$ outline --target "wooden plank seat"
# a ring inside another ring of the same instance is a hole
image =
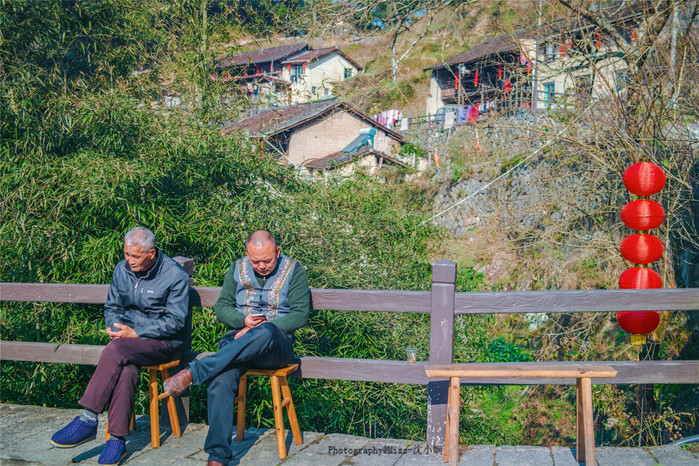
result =
[[[568,365],[506,366],[495,364],[462,364],[460,365],[431,365],[424,367],[428,378],[449,378],[449,386],[447,407],[446,430],[443,461],[455,466],[458,461],[460,394],[460,386],[461,378],[531,378],[576,379],[576,460],[588,464],[595,464],[594,434],[592,411],[591,378],[612,378],[616,376],[616,370],[610,366]]]
[[[160,419],[159,404],[160,400],[167,398],[167,404],[171,427],[174,436],[179,437],[182,435],[178,416],[175,401],[167,392],[159,393],[157,378],[157,372],[160,372],[161,380],[163,381],[169,378],[169,369],[176,367],[180,364],[180,360],[174,360],[160,365],[146,366],[142,366],[141,369],[148,370],[149,378],[149,396],[150,418],[151,442],[153,448],[157,448],[161,445],[160,438]],[[129,428],[132,430],[135,428],[135,409],[133,409]],[[107,421],[105,437],[105,441],[109,439],[108,426]]]
[[[288,384],[287,376],[298,369],[298,364],[294,364],[278,369],[249,369],[241,378],[238,395],[235,400],[237,408],[237,432],[236,439],[243,442],[245,426],[245,414],[247,395],[248,376],[266,376],[271,377],[271,382],[276,435],[277,439],[278,453],[280,459],[285,459],[287,455],[284,433],[283,408],[286,408],[290,426],[295,444],[299,445],[303,443],[292,397]]]

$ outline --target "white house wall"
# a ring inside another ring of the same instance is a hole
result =
[[[439,85],[438,78],[438,70],[432,70],[430,82],[430,90],[426,102],[426,114],[428,115],[435,114],[438,109],[443,106],[441,93],[441,89]]]
[[[596,63],[594,67],[589,67],[577,70],[580,59],[565,57],[546,62],[539,67],[538,74],[537,87],[540,106],[547,107],[546,92],[546,84],[553,83],[557,101],[554,106],[561,106],[565,104],[564,96],[568,95],[572,96],[576,94],[576,88],[578,77],[591,75],[595,78],[592,84],[591,95],[592,99],[605,99],[617,92],[617,74],[625,71],[628,67],[627,63],[620,57],[611,57]],[[561,71],[567,69],[574,69],[569,72]]]
[[[291,85],[292,103],[306,102],[326,96],[332,95],[332,90],[335,84],[345,80],[344,74],[345,68],[352,70],[352,77],[358,73],[357,67],[339,54],[333,53],[325,56],[307,65],[305,73],[299,76],[297,81]],[[284,70],[284,79],[292,80],[287,66]],[[311,93],[314,86],[316,89],[316,94]],[[327,94],[324,92],[327,88]]]

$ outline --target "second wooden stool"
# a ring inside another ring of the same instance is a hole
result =
[[[294,439],[295,444],[299,445],[303,444],[292,397],[288,384],[287,375],[297,370],[299,364],[295,364],[279,369],[250,369],[240,378],[239,393],[235,400],[237,407],[237,440],[241,442],[244,438],[247,386],[247,377],[251,375],[258,376],[271,376],[271,382],[276,435],[278,446],[278,454],[280,459],[285,459],[287,455],[284,433],[284,425],[282,408],[286,408],[290,426]]]

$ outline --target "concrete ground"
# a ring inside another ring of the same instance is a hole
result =
[[[100,423],[97,439],[71,449],[58,449],[50,443],[50,436],[82,411],[0,404],[0,465],[33,465],[96,464],[104,443],[104,422]],[[392,439],[374,439],[337,434],[303,432],[303,445],[295,445],[289,432],[287,436],[288,458],[282,462],[291,465],[443,465],[441,454],[428,449],[425,443]],[[190,423],[180,438],[173,437],[170,430],[162,429],[162,447],[154,449],[150,446],[149,416],[141,416],[136,419],[136,430],[127,439],[128,457],[123,464],[136,465],[203,465],[208,458],[202,447],[209,426]],[[462,446],[459,464],[466,465],[520,466],[577,465],[574,449],[564,447],[502,446]],[[674,446],[631,448],[597,447],[596,452],[597,464],[619,466],[688,465],[699,466],[699,455]],[[232,443],[235,458],[230,465],[265,465],[280,464],[274,430],[251,428],[246,430],[245,441]]]

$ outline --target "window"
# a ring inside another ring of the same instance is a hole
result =
[[[311,89],[311,94],[315,96],[317,92],[317,88],[314,86],[312,86]]]
[[[544,85],[543,83],[544,93],[544,100],[546,103],[546,107],[549,109],[554,102],[555,96],[555,83],[545,83]]]
[[[546,61],[550,61],[554,59],[555,57],[555,52],[553,44],[547,44],[545,48],[545,59]]]
[[[352,69],[348,68],[344,68],[344,78],[346,79],[351,77],[352,75]]]
[[[303,73],[303,65],[301,64],[293,64],[291,67],[290,74],[291,76],[295,76],[302,75]]]
[[[328,88],[324,88],[324,96],[329,96],[330,94],[330,89]]]

